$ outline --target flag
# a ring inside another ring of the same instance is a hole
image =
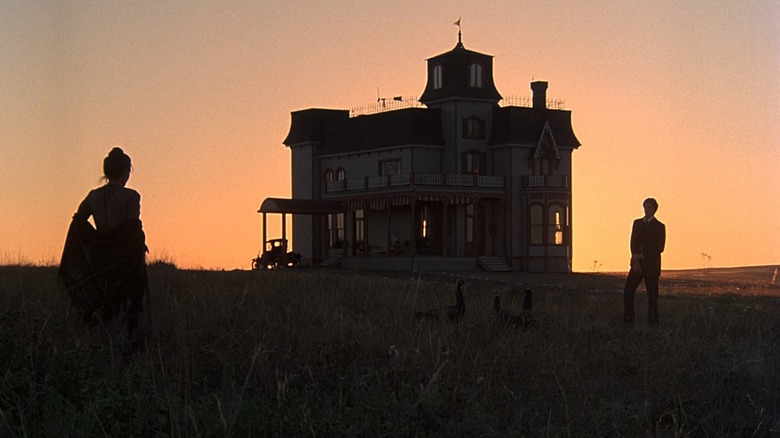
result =
[[[458,26],[460,27],[461,23],[461,19],[460,18],[455,22],[452,24]]]

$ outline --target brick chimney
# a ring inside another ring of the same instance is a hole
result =
[[[530,86],[533,94],[532,100],[533,108],[546,109],[546,91],[548,87],[548,82],[544,81],[534,81],[536,82],[531,82]]]

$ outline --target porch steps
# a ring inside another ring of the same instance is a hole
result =
[[[494,272],[510,272],[511,270],[502,257],[490,256],[482,256],[478,258],[478,263],[480,267],[487,271]]]
[[[332,256],[321,260],[317,266],[317,267],[322,268],[333,268],[338,267],[341,261],[341,256]]]

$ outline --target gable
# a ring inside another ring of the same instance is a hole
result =
[[[538,146],[546,128],[554,140],[556,148],[578,148],[580,143],[573,131],[571,120],[571,112],[562,110],[541,110],[533,108],[506,106],[494,110],[493,125],[488,143],[491,146],[514,144],[520,144],[532,146]]]
[[[549,123],[545,122],[544,128],[535,148],[532,158],[536,159],[540,158],[544,158],[560,160],[561,158],[559,151],[550,127]]]

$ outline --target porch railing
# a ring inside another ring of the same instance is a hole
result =
[[[326,189],[328,193],[371,190],[412,186],[429,186],[461,188],[466,187],[471,187],[491,189],[503,189],[505,185],[504,176],[469,175],[421,174],[411,173],[409,174],[389,175],[332,181],[327,182]]]
[[[526,188],[543,188],[547,187],[554,188],[569,188],[569,183],[568,176],[564,175],[532,175],[524,177],[523,186]]]

